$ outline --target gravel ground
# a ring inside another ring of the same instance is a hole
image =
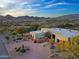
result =
[[[12,43],[7,45],[7,48],[11,55],[12,59],[48,59],[48,57],[49,47],[47,46],[44,47],[43,45],[38,43],[34,43],[31,41],[22,41],[24,42]],[[30,50],[23,54],[18,54],[13,51],[14,48],[22,45],[22,44],[29,47],[30,49]]]

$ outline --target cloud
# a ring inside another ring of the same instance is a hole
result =
[[[53,6],[53,4],[49,4],[49,5],[44,6],[44,8],[49,8]]]
[[[11,3],[15,3],[17,1],[13,0],[9,0],[5,1],[6,0],[0,0],[0,7],[3,6],[4,8],[7,4]]]
[[[59,2],[59,3],[51,3],[57,0],[51,0],[52,1],[46,2],[47,4],[41,4],[41,3],[32,3],[35,2],[36,0],[7,0],[6,2],[5,0],[0,0],[0,15],[6,15],[9,14],[13,16],[33,15],[32,14],[35,14],[38,13],[39,11],[41,12],[40,10],[41,10],[41,8],[50,8],[57,5],[62,5],[65,4],[64,2]],[[38,2],[44,2],[45,3],[46,0],[42,0]],[[44,5],[46,5],[45,7]],[[44,6],[44,7],[43,6]]]
[[[35,11],[31,9],[23,9],[25,10],[21,9],[16,9],[18,10],[14,9],[12,10],[11,10],[7,12],[6,12],[2,15],[7,15],[7,14],[17,17],[17,16],[30,15],[36,12],[37,11]]]
[[[15,0],[20,3],[25,2],[32,3],[38,0]]]
[[[4,1],[6,0],[0,0],[0,15],[5,15],[9,14],[13,16],[17,16],[26,15],[30,15],[37,12],[37,9],[32,8],[32,6],[40,6],[40,4],[31,4],[29,3],[33,1],[31,0],[10,0]],[[36,0],[32,0],[34,1]]]
[[[32,4],[32,6],[41,6],[41,4]]]
[[[0,8],[0,15],[4,14],[6,10],[4,8]]]
[[[54,6],[61,5],[67,5],[67,3],[61,2],[57,3],[49,4],[43,7],[46,8],[50,8]]]

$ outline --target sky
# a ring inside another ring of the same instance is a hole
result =
[[[69,14],[79,14],[79,0],[0,0],[0,15],[4,16],[9,15],[16,16],[14,17],[21,16],[25,16],[26,15],[31,16],[46,17],[56,17]]]

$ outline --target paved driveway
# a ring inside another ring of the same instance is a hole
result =
[[[5,45],[3,41],[3,38],[0,34],[0,59],[10,59],[9,55],[6,49]]]
[[[23,44],[26,46],[30,47],[30,48],[29,52],[28,50],[25,54],[19,55],[14,54],[16,53],[12,54],[12,59],[48,59],[48,49],[49,49],[47,45],[47,47],[43,47],[43,45],[37,43],[33,43],[30,41],[24,41],[26,42],[21,42],[17,43],[9,44],[7,47],[9,51],[12,51],[13,48],[19,46]]]

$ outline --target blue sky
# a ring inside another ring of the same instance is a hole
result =
[[[0,15],[4,15],[2,16],[8,15],[8,14],[16,17],[19,16],[23,16],[27,15],[32,16],[37,16],[41,17],[39,16],[43,17],[41,16],[48,17],[56,17],[69,14],[79,14],[79,0],[0,0]]]

